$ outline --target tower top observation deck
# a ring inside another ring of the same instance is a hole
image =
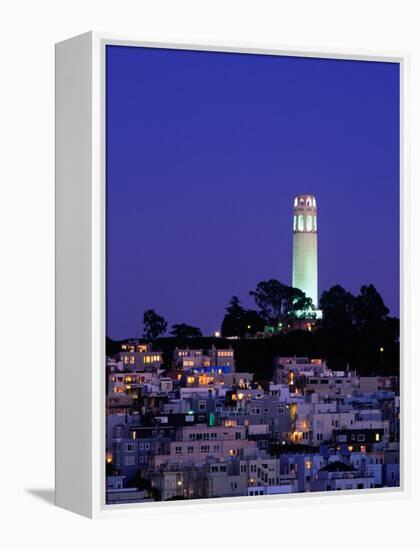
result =
[[[317,233],[317,207],[315,195],[306,194],[296,195],[294,202],[293,233]]]

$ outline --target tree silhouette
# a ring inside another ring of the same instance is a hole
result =
[[[183,323],[179,324],[174,324],[170,333],[172,335],[179,338],[188,338],[201,337],[202,333],[200,329],[196,327]]]
[[[221,328],[222,334],[224,336],[241,336],[242,332],[242,324],[243,317],[245,313],[245,309],[241,305],[239,298],[235,295],[233,295],[226,310],[226,313],[223,320]]]
[[[323,292],[319,302],[323,315],[322,325],[327,327],[342,328],[351,327],[354,323],[355,319],[354,315],[355,303],[355,297],[349,292],[339,285],[335,285],[328,290]]]
[[[165,334],[167,327],[167,323],[163,317],[159,315],[152,309],[149,309],[145,311],[143,316],[144,336],[147,339],[155,339],[161,335]]]
[[[306,297],[305,293],[299,289],[285,285],[275,279],[271,279],[267,281],[262,281],[258,283],[256,290],[249,293],[254,299],[260,310],[260,315],[265,319],[267,323],[274,325],[276,331],[280,322],[288,321],[298,317],[303,318],[315,318],[315,313],[311,298]]]
[[[360,293],[356,298],[354,307],[356,324],[360,328],[364,328],[367,326],[372,326],[377,324],[380,322],[385,320],[390,310],[385,305],[381,296],[378,292],[373,284],[361,286]]]
[[[226,311],[222,324],[221,330],[224,337],[229,336],[236,336],[241,337],[247,334],[255,334],[256,332],[263,331],[265,322],[257,311],[243,308],[238,297],[234,295],[231,299]]]

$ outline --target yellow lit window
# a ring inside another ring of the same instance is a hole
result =
[[[235,420],[226,420],[225,422],[225,426],[228,427],[236,427],[237,425],[237,421]]]

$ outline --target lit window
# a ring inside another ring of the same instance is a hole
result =
[[[380,435],[381,434],[377,433],[375,435],[375,441],[379,442],[380,440]]]
[[[304,217],[303,215],[299,215],[298,218],[298,231],[304,231]]]
[[[311,232],[313,228],[312,217],[311,215],[307,215],[306,224],[307,231]]]
[[[318,217],[314,216],[313,221],[313,225],[314,231],[317,231],[317,218]]]
[[[293,218],[293,230],[296,231],[297,225],[297,218],[296,214]]]
[[[298,198],[296,197],[294,201],[294,206],[297,207],[298,205]]]

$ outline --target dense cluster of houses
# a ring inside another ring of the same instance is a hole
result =
[[[275,362],[272,381],[256,383],[252,374],[236,371],[233,349],[175,349],[170,359],[146,344],[128,341],[117,355],[107,359],[106,445],[107,503],[117,503],[192,498],[248,496],[302,492],[366,489],[399,485],[399,390],[397,377],[360,377],[353,371],[332,371],[323,360],[303,357],[278,357]]]

